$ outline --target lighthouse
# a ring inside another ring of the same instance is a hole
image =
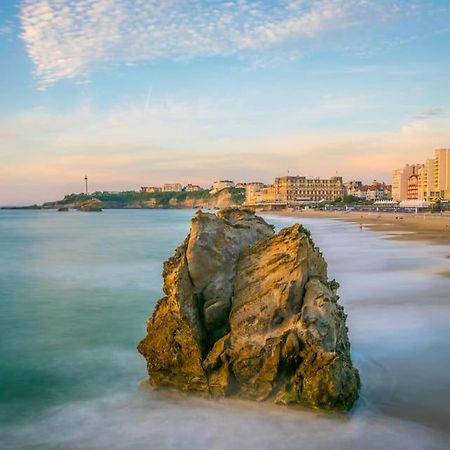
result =
[[[88,178],[86,174],[84,178],[85,182],[85,192],[87,196],[89,194],[88,187]]]

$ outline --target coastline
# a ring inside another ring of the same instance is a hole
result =
[[[292,217],[319,218],[326,218],[358,224],[363,230],[368,229],[372,231],[382,232],[387,235],[387,239],[407,241],[423,241],[429,244],[442,245],[450,245],[450,214],[425,214],[378,212],[356,211],[328,211],[304,210],[300,211],[290,210],[284,211],[264,211],[259,214],[267,214]]]

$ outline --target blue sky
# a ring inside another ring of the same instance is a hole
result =
[[[275,176],[290,173],[327,177],[339,173],[347,179],[389,179],[391,169],[408,162],[422,162],[437,147],[450,147],[450,2],[444,1],[333,0],[228,1],[132,0],[3,0],[0,4],[0,204],[38,202],[57,198],[66,193],[82,190],[84,173],[89,175],[94,190],[134,189],[167,181],[194,182],[207,186],[216,178],[271,181]]]

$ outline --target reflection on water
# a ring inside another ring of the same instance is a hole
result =
[[[332,417],[307,410],[293,411],[281,407],[238,401],[217,402],[138,391],[137,386],[145,376],[145,363],[135,350],[135,345],[144,334],[145,320],[161,293],[161,263],[185,237],[192,211],[105,211],[101,214],[59,213],[48,211],[1,211],[0,216],[0,339],[2,362],[0,366],[0,448],[83,448],[193,448],[318,449],[332,448],[409,449],[448,448],[450,444],[450,357],[447,348],[450,337],[450,279],[434,274],[448,269],[449,248],[385,240],[381,234],[360,229],[357,225],[322,219],[303,219],[329,263],[329,274],[340,282],[341,302],[346,306],[354,361],[361,371],[363,385],[362,396],[350,418]],[[294,219],[270,217],[270,221],[279,227],[292,223]]]

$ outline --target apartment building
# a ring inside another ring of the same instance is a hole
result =
[[[417,182],[418,186],[418,199],[431,202],[438,200],[450,200],[450,149],[436,149],[434,153],[434,158],[427,159],[424,165],[419,169]]]
[[[418,170],[422,167],[420,164],[407,164],[402,168],[393,170],[392,175],[392,196],[393,200],[398,201],[408,200],[408,188],[411,176],[418,175]],[[411,191],[413,190],[411,187]]]

